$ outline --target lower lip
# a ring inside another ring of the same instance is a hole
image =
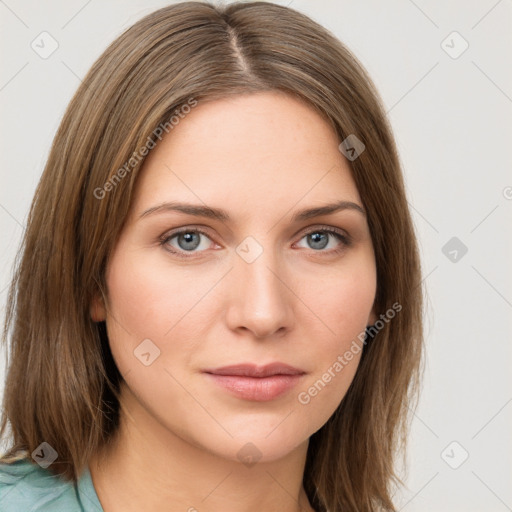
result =
[[[275,399],[284,394],[296,385],[305,374],[289,375],[277,375],[261,378],[238,376],[228,376],[206,373],[211,379],[234,395],[245,400],[256,401],[267,401]]]

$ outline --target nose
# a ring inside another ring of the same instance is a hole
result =
[[[227,284],[229,288],[226,312],[226,322],[231,330],[240,332],[248,331],[255,337],[259,339],[282,335],[293,327],[294,318],[294,301],[295,297],[292,290],[291,278],[280,263],[271,250],[265,249],[254,261],[250,262],[239,255],[235,255],[234,268],[229,274],[230,278]]]

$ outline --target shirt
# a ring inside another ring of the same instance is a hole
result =
[[[88,466],[84,471],[76,484],[69,482],[45,469],[28,459],[23,459],[10,464],[0,463],[0,512],[104,512],[95,491]]]

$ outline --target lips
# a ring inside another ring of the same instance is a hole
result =
[[[280,362],[275,362],[263,366],[259,366],[248,363],[226,366],[218,368],[202,370],[207,373],[224,376],[238,376],[260,378],[269,377],[275,375],[300,375],[305,373],[305,371]]]
[[[302,370],[283,363],[273,363],[263,366],[258,366],[251,364],[240,364],[205,370],[203,372],[207,378],[231,394],[240,399],[251,401],[261,402],[273,400],[285,394],[297,385],[302,379],[306,372]]]

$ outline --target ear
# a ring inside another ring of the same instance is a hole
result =
[[[98,322],[106,320],[106,310],[101,296],[97,294],[93,299],[90,306],[90,314],[91,318],[94,322]]]
[[[373,307],[368,318],[367,326],[374,325],[375,323],[379,318],[377,315],[375,311],[375,307]]]

